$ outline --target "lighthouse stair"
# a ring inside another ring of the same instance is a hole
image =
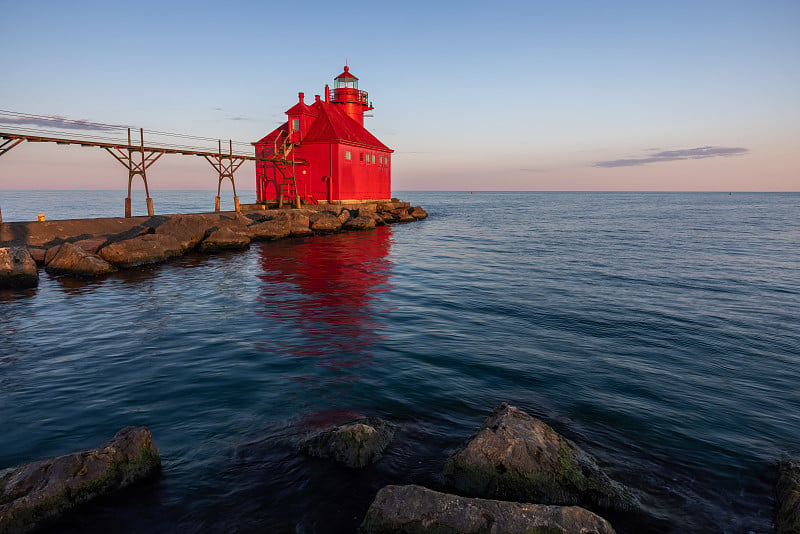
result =
[[[282,195],[284,199],[295,203],[296,191],[294,181],[288,177],[283,181],[282,188]]]

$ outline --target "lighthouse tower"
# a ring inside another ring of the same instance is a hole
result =
[[[280,207],[285,202],[295,205],[372,200],[389,200],[391,196],[391,155],[393,151],[364,128],[364,112],[373,109],[367,93],[358,87],[358,78],[345,66],[343,72],[334,79],[333,89],[326,85],[323,100],[317,94],[312,104],[306,104],[303,92],[298,93],[298,101],[286,111],[287,121],[260,140],[254,143],[256,158],[256,179],[257,201],[266,204],[276,202]]]
[[[372,104],[368,101],[368,93],[358,89],[358,78],[349,72],[349,67],[345,66],[343,72],[334,79],[334,88],[331,92],[326,85],[326,93],[331,103],[338,104],[342,107],[346,114],[357,122],[363,127],[364,111],[373,110]]]

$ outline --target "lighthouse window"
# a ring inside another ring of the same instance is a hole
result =
[[[299,131],[300,129],[300,119],[298,118],[293,118],[292,121],[292,130],[295,131]]]
[[[345,150],[345,159],[349,161],[350,159],[351,161],[351,151],[347,150],[346,152]]]
[[[359,157],[359,161],[364,161],[364,153],[362,152],[360,152]]]

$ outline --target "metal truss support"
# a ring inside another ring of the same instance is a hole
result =
[[[16,146],[23,142],[24,139],[7,138],[0,136],[0,157],[6,153]]]
[[[128,132],[128,143],[127,147],[102,147],[129,170],[128,189],[127,197],[125,200],[125,218],[131,217],[131,188],[132,182],[135,176],[141,176],[145,187],[147,210],[149,216],[153,216],[154,212],[152,198],[150,197],[146,174],[146,169],[150,167],[154,162],[164,154],[165,152],[149,150],[145,150],[143,136],[143,129],[140,128],[140,145],[134,146],[131,141],[131,131],[129,127]]]
[[[16,139],[10,138],[0,137],[0,156],[2,156],[13,148],[22,143],[24,139]],[[2,224],[2,212],[0,209],[0,224]]]
[[[234,177],[234,172],[244,163],[245,158],[234,156],[232,150],[232,141],[229,140],[229,154],[223,153],[221,146],[221,141],[218,141],[218,154],[204,155],[205,159],[217,170],[219,177],[217,195],[215,199],[215,212],[220,212],[221,196],[221,184],[225,178],[229,178],[231,182],[234,198],[235,211],[240,212],[240,204],[239,199],[236,193]]]

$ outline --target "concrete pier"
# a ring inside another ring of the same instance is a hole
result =
[[[4,223],[0,224],[0,249],[22,249],[38,264],[53,274],[87,277],[97,276],[143,264],[165,261],[193,250],[211,253],[227,249],[245,248],[253,241],[326,234],[349,230],[367,230],[385,224],[410,222],[428,217],[425,210],[397,200],[385,202],[365,202],[315,205],[300,209],[269,209],[261,205],[239,205],[240,211],[205,213]]]

